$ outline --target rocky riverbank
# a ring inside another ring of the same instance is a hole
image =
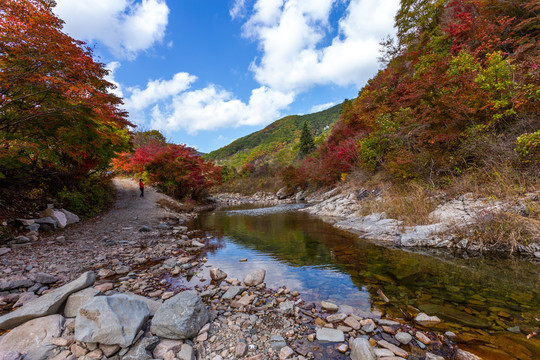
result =
[[[139,199],[136,184],[123,180],[115,182],[119,190],[117,204],[110,212],[98,218],[67,227],[59,232],[43,233],[36,239],[0,256],[0,302],[4,314],[0,319],[1,328],[8,330],[0,339],[0,359],[212,359],[373,359],[380,358],[439,359],[453,357],[456,353],[462,360],[475,357],[452,346],[453,334],[437,335],[429,331],[431,324],[440,320],[424,315],[418,317],[416,327],[399,320],[380,318],[380,314],[363,313],[358,309],[327,302],[311,303],[303,300],[301,294],[285,288],[267,289],[264,283],[265,270],[261,269],[241,280],[232,278],[207,263],[204,254],[212,248],[210,237],[187,229],[182,223],[195,214],[173,213],[156,204],[170,204],[174,201],[150,190],[144,199]],[[192,314],[182,320],[178,314]],[[190,304],[186,310],[182,304]]]
[[[540,244],[534,241],[515,244],[515,248],[511,248],[509,244],[491,244],[484,242],[471,241],[465,237],[454,236],[456,232],[466,231],[480,219],[485,219],[502,213],[517,214],[526,214],[532,203],[539,208],[540,191],[527,194],[511,203],[466,194],[454,199],[441,202],[439,206],[429,214],[430,224],[413,226],[406,226],[400,220],[389,218],[385,212],[363,215],[363,207],[366,200],[381,201],[381,195],[379,191],[355,190],[344,187],[320,193],[313,194],[306,199],[309,206],[301,210],[318,216],[332,223],[337,228],[357,233],[362,238],[389,245],[404,247],[456,248],[474,252],[489,251],[498,251],[515,252],[531,258],[540,259]]]

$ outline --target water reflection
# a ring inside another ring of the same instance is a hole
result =
[[[412,317],[420,310],[445,319],[439,331],[451,330],[461,335],[466,340],[473,340],[467,345],[488,358],[529,359],[540,358],[540,340],[526,340],[523,334],[533,330],[537,323],[534,319],[540,309],[540,265],[511,259],[471,258],[452,257],[446,252],[431,252],[421,253],[380,247],[358,239],[302,212],[290,212],[282,207],[262,210],[219,211],[201,216],[193,226],[216,234],[214,241],[221,245],[207,255],[210,264],[219,267],[231,276],[240,279],[251,270],[262,267],[267,269],[266,283],[271,287],[286,285],[289,289],[298,290],[306,300],[331,300],[357,308],[361,311],[370,311],[402,318]],[[386,305],[376,293],[380,289],[392,301]],[[246,263],[237,262],[243,258],[249,258]]]

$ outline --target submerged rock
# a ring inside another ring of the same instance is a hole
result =
[[[426,313],[434,314],[440,317],[445,320],[461,324],[467,326],[475,328],[487,328],[491,326],[486,320],[480,319],[474,316],[458,310],[448,307],[442,305],[432,304],[423,304],[419,306],[419,309]]]

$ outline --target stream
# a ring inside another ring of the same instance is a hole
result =
[[[538,338],[527,340],[525,336],[539,326],[535,318],[540,314],[540,264],[510,258],[469,256],[465,253],[451,254],[447,251],[407,250],[384,247],[359,239],[354,235],[337,229],[315,217],[296,210],[303,205],[280,205],[268,208],[229,208],[201,214],[190,226],[213,235],[210,248],[206,255],[209,265],[220,268],[230,276],[240,279],[251,270],[264,267],[267,271],[266,283],[271,289],[285,286],[292,291],[297,290],[306,302],[328,300],[352,308],[358,315],[386,316],[410,321],[420,311],[444,320],[432,330],[442,333],[452,331],[461,338],[460,347],[487,359],[540,359],[540,342]],[[390,305],[383,302],[376,292],[380,289],[390,300]]]

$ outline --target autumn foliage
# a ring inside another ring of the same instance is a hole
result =
[[[401,0],[402,7],[396,18],[399,38],[395,43],[387,42],[387,66],[368,82],[356,99],[346,102],[340,120],[323,146],[297,170],[297,176],[304,176],[317,184],[329,184],[337,181],[346,173],[358,167],[368,171],[384,171],[397,179],[425,178],[434,179],[451,174],[458,174],[469,167],[480,166],[498,142],[510,144],[507,157],[522,156],[522,162],[514,165],[532,164],[533,151],[526,150],[526,146],[535,147],[536,135],[540,125],[539,111],[540,89],[540,29],[538,25],[539,2],[535,1],[504,2],[492,0],[457,0],[445,1]]]
[[[0,8],[0,180],[9,185],[35,178],[41,181],[63,182],[81,178],[96,170],[105,169],[116,152],[128,149],[129,143],[127,114],[120,108],[121,99],[109,91],[115,86],[104,79],[108,72],[102,64],[93,60],[91,50],[82,42],[76,40],[62,32],[62,21],[52,13],[54,2],[49,0],[1,0]]]
[[[198,200],[203,198],[209,188],[220,183],[222,171],[221,167],[216,167],[213,163],[206,161],[192,148],[182,145],[169,144],[158,141],[149,141],[146,145],[136,148],[133,153],[123,153],[113,160],[113,165],[116,170],[128,173],[141,175],[150,183],[154,184],[164,192],[179,199],[188,197]]]

